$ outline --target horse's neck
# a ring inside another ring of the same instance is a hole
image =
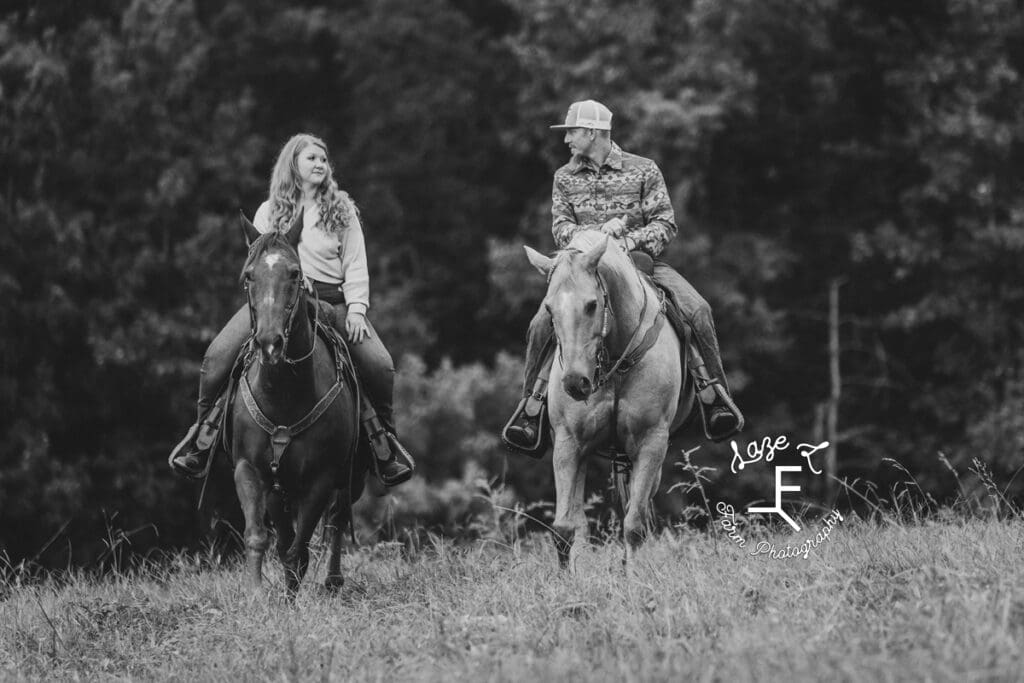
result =
[[[643,321],[641,317],[649,318],[654,305],[651,294],[642,283],[630,262],[616,258],[608,263],[602,272],[608,292],[609,301],[612,311],[606,344],[611,354],[620,354],[624,352],[634,333]],[[647,305],[645,311],[644,302],[645,292],[647,297]]]

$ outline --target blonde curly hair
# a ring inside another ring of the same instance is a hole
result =
[[[279,232],[286,232],[297,217],[302,191],[297,165],[297,157],[308,145],[315,145],[323,149],[326,157],[328,153],[327,145],[319,137],[303,133],[294,136],[288,140],[280,151],[271,176],[269,194],[271,228]],[[339,233],[350,226],[358,216],[357,208],[349,195],[339,188],[333,177],[333,170],[328,160],[324,179],[316,189],[316,201],[320,211],[320,218],[315,226],[327,232]]]

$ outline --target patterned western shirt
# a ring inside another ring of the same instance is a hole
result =
[[[600,230],[605,222],[615,217],[623,219],[626,230],[615,237],[628,236],[637,242],[637,248],[654,257],[659,255],[677,232],[672,208],[662,173],[652,160],[625,152],[613,142],[611,151],[600,168],[589,158],[576,157],[555,172],[552,193],[553,234],[557,247],[564,248],[576,233],[588,229]]]

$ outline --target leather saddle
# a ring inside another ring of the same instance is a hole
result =
[[[671,291],[664,287],[660,287],[653,277],[654,267],[653,259],[644,252],[634,251],[629,254],[638,271],[642,273],[655,288],[663,292],[666,303],[665,310],[666,316],[676,333],[681,343],[681,363],[688,371],[680,398],[680,408],[688,393],[686,381],[692,382],[695,390],[694,402],[699,410],[705,435],[708,440],[722,440],[728,436],[713,437],[710,431],[708,415],[709,407],[699,398],[699,393],[709,387],[713,390],[719,401],[733,412],[738,418],[738,426],[734,431],[742,430],[743,422],[741,414],[730,396],[720,384],[708,376],[700,353],[692,342],[692,328],[683,316],[679,307]],[[687,419],[673,429],[673,434],[691,422],[697,411],[691,411]]]
[[[683,409],[688,398],[698,404],[702,403],[696,397],[695,393],[691,395],[689,385],[697,383],[693,375],[693,367],[694,363],[691,350],[692,328],[683,316],[672,293],[669,289],[660,286],[654,278],[654,259],[645,252],[634,250],[629,253],[630,258],[642,277],[658,291],[662,292],[665,303],[665,315],[680,342],[680,367],[687,369],[683,379],[679,400],[679,407]],[[686,418],[672,428],[673,435],[691,423],[698,411],[694,410],[687,411],[679,410],[680,414],[688,413]]]

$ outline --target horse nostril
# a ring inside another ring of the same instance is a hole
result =
[[[574,377],[568,376],[564,378],[563,385],[567,394],[575,400],[580,401],[584,400],[589,396],[593,389],[591,381],[586,376],[576,376]]]
[[[264,361],[272,364],[276,362],[282,353],[283,345],[283,337],[279,333],[260,340],[260,347]]]

